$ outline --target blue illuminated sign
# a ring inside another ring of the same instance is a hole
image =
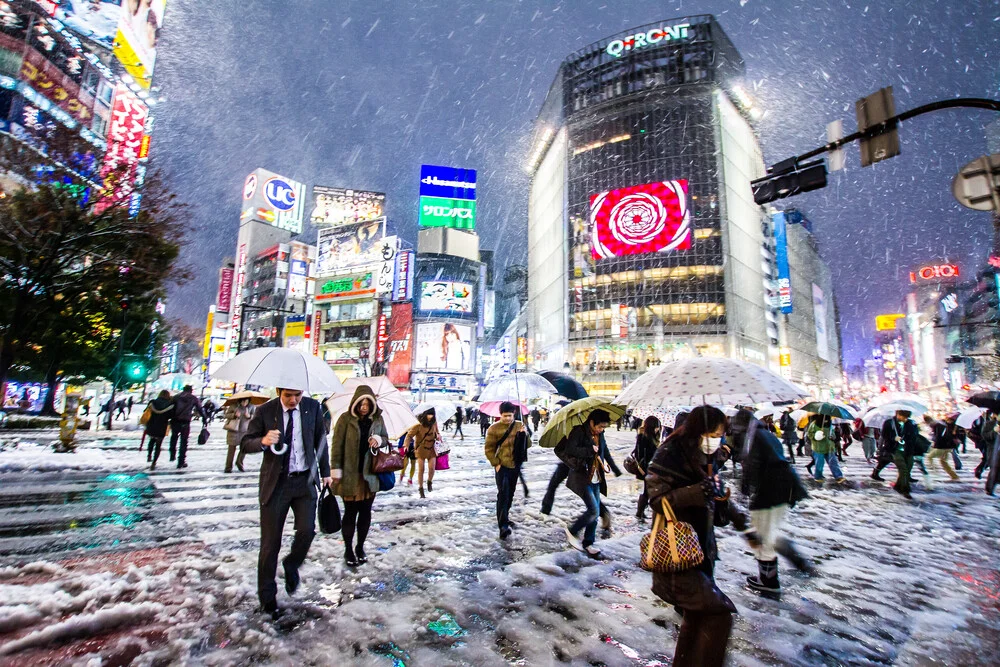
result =
[[[430,165],[421,165],[420,189],[419,193],[421,197],[437,197],[453,199],[476,200],[476,171],[472,169],[467,169]]]
[[[780,312],[787,314],[792,313],[792,296],[787,245],[787,224],[785,212],[775,212],[772,217],[776,250],[777,280]]]

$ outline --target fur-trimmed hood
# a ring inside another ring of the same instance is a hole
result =
[[[373,420],[382,413],[377,403],[375,395],[369,386],[361,384],[357,387],[351,401],[349,411],[352,416],[356,418],[361,418],[357,411],[357,407],[362,399],[368,398],[374,407],[374,411],[367,416]]]

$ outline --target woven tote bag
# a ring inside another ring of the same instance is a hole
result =
[[[705,559],[696,533],[690,524],[678,521],[665,496],[662,500],[663,514],[656,514],[651,532],[644,536],[640,543],[641,554],[640,565],[642,569],[653,572],[668,573],[685,571],[698,565]]]

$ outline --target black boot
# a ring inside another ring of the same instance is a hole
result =
[[[780,594],[780,587],[778,577],[778,571],[777,558],[767,561],[757,560],[759,572],[758,576],[747,576],[747,584],[754,590],[764,594],[775,595]]]
[[[419,497],[423,499],[424,497],[425,499],[425,494],[424,490],[423,485],[420,485],[419,490]]]
[[[792,541],[783,537],[779,537],[776,542],[775,547],[776,552],[787,560],[799,571],[808,575],[813,575],[817,572],[809,560],[796,549]]]

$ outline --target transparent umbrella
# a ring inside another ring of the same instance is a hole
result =
[[[521,402],[551,394],[557,393],[556,389],[546,378],[534,373],[513,373],[499,377],[488,384],[479,395],[478,400],[483,403],[494,401],[506,401]]]

